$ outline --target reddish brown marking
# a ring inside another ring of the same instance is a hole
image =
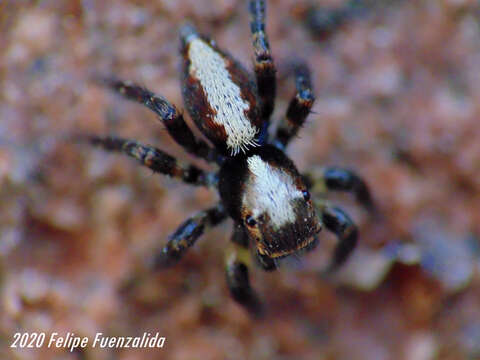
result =
[[[216,110],[211,106],[200,82],[195,76],[190,73],[190,60],[188,56],[189,48],[190,43],[182,43],[183,67],[183,95],[187,110],[201,132],[218,147],[224,151],[227,151],[226,143],[227,139],[227,134],[224,126],[215,122]],[[230,75],[232,82],[236,84],[240,89],[241,98],[251,106],[244,113],[247,118],[254,127],[260,130],[262,125],[257,104],[257,95],[255,83],[244,68],[229,55],[213,45],[208,39],[203,38],[201,39],[223,58],[226,64],[226,68]]]

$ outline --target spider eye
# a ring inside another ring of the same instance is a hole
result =
[[[310,192],[307,190],[303,190],[302,192],[303,198],[304,196],[305,201],[309,201],[311,197]]]
[[[257,221],[250,215],[248,215],[245,219],[246,224],[250,227],[254,227],[257,223]]]

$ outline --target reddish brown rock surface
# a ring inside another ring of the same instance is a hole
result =
[[[0,358],[7,359],[90,359],[146,359],[154,356],[164,359],[412,359],[480,359],[480,24],[480,10],[475,0],[396,1],[350,22],[326,42],[312,35],[302,23],[306,1],[271,0],[268,10],[268,33],[281,78],[275,118],[281,117],[292,94],[293,82],[282,74],[293,56],[301,55],[313,68],[317,101],[309,121],[289,152],[301,170],[330,163],[355,168],[369,183],[383,217],[374,221],[346,197],[334,197],[350,212],[361,228],[360,246],[345,270],[329,281],[315,276],[333,238],[324,234],[325,245],[306,258],[304,268],[265,274],[256,268],[252,274],[254,284],[268,305],[269,315],[264,321],[252,321],[230,298],[224,281],[223,255],[230,233],[230,223],[206,234],[177,267],[146,279],[133,293],[120,293],[122,283],[186,216],[215,202],[215,195],[153,174],[128,159],[65,141],[67,134],[82,132],[117,134],[153,144],[187,159],[148,110],[115,97],[89,80],[94,70],[143,83],[181,107],[177,28],[188,18],[248,66],[252,61],[246,6],[242,1],[62,1],[49,0],[40,2],[8,1],[0,4]],[[110,350],[88,349],[72,354],[60,349],[10,350],[14,332],[73,333],[91,338],[97,333],[128,336],[157,331],[168,339],[163,350]],[[394,257],[403,263],[391,264]]]

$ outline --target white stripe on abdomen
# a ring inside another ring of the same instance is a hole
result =
[[[200,38],[194,38],[189,42],[188,56],[190,60],[190,75],[197,79],[200,83],[206,96],[212,110],[216,112],[213,121],[218,124],[223,126],[227,135],[226,145],[235,154],[242,150],[246,150],[249,146],[253,146],[257,145],[254,139],[258,131],[256,127],[252,125],[245,113],[250,109],[251,105],[241,97],[241,91],[239,86],[233,82],[228,70],[225,59],[217,52]]]

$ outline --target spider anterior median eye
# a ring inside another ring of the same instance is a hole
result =
[[[309,201],[311,197],[311,196],[308,190],[303,190],[302,193],[305,200],[305,201]]]
[[[256,225],[257,223],[257,221],[250,215],[248,215],[245,219],[246,224],[250,227],[252,227]]]

